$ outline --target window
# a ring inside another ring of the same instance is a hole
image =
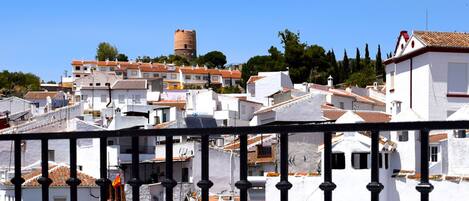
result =
[[[184,49],[187,49],[187,44],[184,44]]]
[[[343,153],[332,153],[332,169],[345,169],[345,154]]]
[[[143,77],[145,78],[149,78],[149,73],[143,73]]]
[[[55,151],[53,150],[48,150],[48,160],[51,161],[55,161]]]
[[[81,70],[80,69],[80,66],[76,66],[75,69],[77,71]]]
[[[211,79],[213,81],[218,81],[219,80],[219,76],[212,76]]]
[[[89,83],[89,86],[93,86],[93,83]]]
[[[389,155],[390,154],[386,153],[384,155],[385,157],[384,158],[385,162],[384,160],[385,164],[385,169],[388,169],[389,167]]]
[[[137,71],[131,71],[131,75],[133,76],[137,76]]]
[[[398,141],[404,142],[408,141],[408,131],[402,131],[398,132]]]
[[[101,83],[96,83],[96,86],[101,86]]]
[[[82,100],[87,101],[88,97],[87,95],[82,95]]]
[[[201,76],[200,75],[196,75],[195,78],[195,80],[201,80]]]
[[[101,103],[106,103],[107,101],[107,96],[105,95],[101,95],[100,99],[101,97]]]
[[[209,80],[209,76],[208,75],[204,75],[203,77],[203,81],[204,80],[208,81]]]
[[[67,201],[66,197],[55,197],[54,196],[53,201]]]
[[[134,98],[133,102],[135,103],[133,104],[140,104],[141,102],[140,98],[141,100],[141,96],[139,95],[135,95]]]
[[[188,80],[192,79],[191,78],[191,75],[185,75],[185,79]]]
[[[177,74],[171,74],[171,79],[177,79]]]
[[[83,166],[82,165],[78,165],[78,170],[82,171],[83,170]]]
[[[392,71],[390,73],[390,90],[394,90],[394,85],[395,73],[396,72]]]
[[[187,168],[182,168],[182,173],[181,182],[189,182],[189,169]]]
[[[75,77],[79,78],[81,76],[79,75],[75,75]]]
[[[123,95],[118,95],[118,103],[120,104],[124,104],[125,102],[125,96]]]
[[[339,102],[339,108],[344,109],[344,102]]]
[[[467,134],[466,135],[466,130],[458,130],[456,131],[455,132],[455,138],[466,138]]]
[[[110,146],[114,145],[114,141],[110,140],[108,140],[107,145]]]
[[[85,71],[89,68],[86,67],[84,67],[84,71]]]
[[[369,153],[352,153],[352,167],[355,169],[367,169],[369,168],[368,163],[368,159]]]
[[[448,93],[462,93],[466,94],[468,91],[467,69],[467,64],[459,63],[450,63],[448,64],[448,68],[447,87]]]
[[[271,157],[272,155],[272,148],[273,147],[269,146],[258,145],[257,147],[258,153],[257,157],[259,158],[266,157]]]
[[[231,80],[229,79],[225,79],[224,82],[225,85],[231,85]]]
[[[166,74],[163,74],[160,76],[164,79],[166,79],[167,78]]]
[[[438,147],[436,146],[430,146],[430,155],[429,159],[430,157],[430,162],[437,162],[438,160]]]
[[[153,77],[158,77],[156,78],[160,77],[160,74],[159,73],[155,73],[154,72]]]

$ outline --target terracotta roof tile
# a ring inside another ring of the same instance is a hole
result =
[[[158,101],[152,102],[153,105],[157,105],[166,106],[175,107],[179,109],[185,109],[186,103],[186,101],[184,100],[162,100]]]
[[[252,76],[248,79],[247,84],[251,84],[256,82],[256,81],[261,79],[265,77],[263,76]]]
[[[54,92],[36,91],[29,91],[24,95],[24,99],[46,99],[49,95],[49,97],[54,98],[58,95],[58,92]]]
[[[428,46],[433,47],[442,47],[463,48],[469,48],[469,33],[453,32],[442,32],[422,31],[414,31],[414,36],[422,40],[423,43]]]
[[[429,142],[432,143],[436,143],[447,139],[448,135],[447,133],[440,133],[438,134],[431,134],[429,137]]]
[[[63,164],[49,164],[49,177],[52,181],[51,187],[70,187],[66,182],[70,176],[70,166]],[[25,187],[41,187],[37,180],[41,175],[41,168],[35,169],[30,172],[23,174],[22,176],[25,180],[22,186]],[[96,179],[91,176],[84,173],[80,171],[77,171],[77,176],[81,181],[80,187],[96,187],[95,181]],[[8,185],[12,185],[11,183],[7,183]]]
[[[389,122],[391,119],[391,115],[389,115],[383,112],[373,111],[354,111],[354,113],[361,117],[365,122]],[[347,110],[335,109],[323,109],[323,115],[326,119],[331,120],[336,120],[341,117],[341,116],[347,112]]]
[[[120,80],[116,81],[112,87],[110,88],[115,89],[140,89],[145,90],[146,88],[146,80],[139,79],[135,79],[131,80],[127,79],[128,80]]]

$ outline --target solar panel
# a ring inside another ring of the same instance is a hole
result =
[[[216,120],[212,117],[194,116],[192,117],[186,117],[185,120],[187,128],[212,128],[217,127],[217,125]]]

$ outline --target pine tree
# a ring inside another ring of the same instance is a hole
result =
[[[360,52],[358,48],[356,48],[356,55],[354,65],[352,69],[352,73],[358,72],[361,71],[362,67],[361,69],[361,65]]]
[[[344,50],[344,56],[342,62],[342,71],[343,71],[342,75],[342,79],[345,80],[350,76],[348,75],[352,72],[351,71],[349,63],[349,58],[348,58],[346,50]]]
[[[381,75],[383,78],[384,81],[385,77],[385,72],[384,67],[382,62],[381,53],[380,45],[378,45],[378,50],[376,56],[375,63],[376,61],[375,66],[375,70],[377,75]]]
[[[339,70],[338,65],[335,54],[333,49],[332,48],[330,55],[330,61],[329,61],[332,68],[332,75],[334,79],[335,79],[337,83],[339,83],[341,82],[341,78]]]
[[[365,60],[364,60],[366,65],[368,66],[371,62],[371,59],[369,53],[368,45],[366,42],[365,51]]]

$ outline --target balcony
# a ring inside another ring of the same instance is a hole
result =
[[[173,201],[173,189],[177,184],[173,177],[173,136],[200,136],[201,142],[201,181],[196,184],[201,190],[201,201],[209,201],[209,190],[213,184],[210,180],[209,173],[209,139],[211,135],[239,135],[239,155],[240,159],[239,176],[240,180],[236,182],[236,186],[239,190],[240,201],[248,201],[248,191],[253,185],[248,178],[248,134],[273,133],[279,133],[280,164],[279,181],[275,186],[280,192],[280,200],[289,201],[289,190],[293,187],[289,180],[289,160],[288,151],[289,133],[309,133],[321,135],[324,141],[323,152],[324,170],[320,173],[323,175],[321,183],[310,188],[318,188],[323,191],[325,201],[331,201],[334,190],[338,187],[334,182],[332,171],[332,136],[334,132],[371,131],[371,148],[370,152],[371,166],[369,173],[370,179],[368,184],[359,188],[366,188],[372,201],[380,201],[380,192],[387,187],[380,183],[379,158],[379,143],[380,131],[399,131],[420,130],[420,169],[419,180],[413,193],[419,195],[421,201],[429,201],[429,196],[434,188],[429,179],[429,131],[434,130],[456,130],[469,128],[469,121],[437,121],[435,122],[365,123],[343,124],[316,124],[249,127],[229,127],[186,129],[162,129],[76,132],[66,133],[46,133],[8,134],[0,135],[0,141],[14,141],[14,177],[11,181],[14,186],[14,193],[16,200],[21,200],[24,180],[21,176],[21,145],[23,140],[40,140],[41,146],[42,175],[37,181],[41,184],[42,200],[46,201],[50,198],[49,194],[51,181],[48,174],[48,140],[64,139],[69,140],[70,152],[70,169],[69,178],[66,183],[70,186],[70,201],[77,201],[79,180],[77,176],[77,139],[88,138],[96,138],[100,140],[99,153],[100,179],[96,180],[96,184],[100,187],[100,201],[108,201],[110,183],[107,170],[107,138],[126,137],[131,137],[130,149],[132,176],[128,182],[132,189],[132,201],[138,201],[140,197],[140,188],[142,181],[139,170],[139,160],[142,150],[138,140],[140,136],[161,136],[166,138],[165,149],[165,178],[161,184],[166,192],[165,201]],[[261,150],[261,156],[268,155],[269,150]],[[366,197],[360,193],[355,195]]]

